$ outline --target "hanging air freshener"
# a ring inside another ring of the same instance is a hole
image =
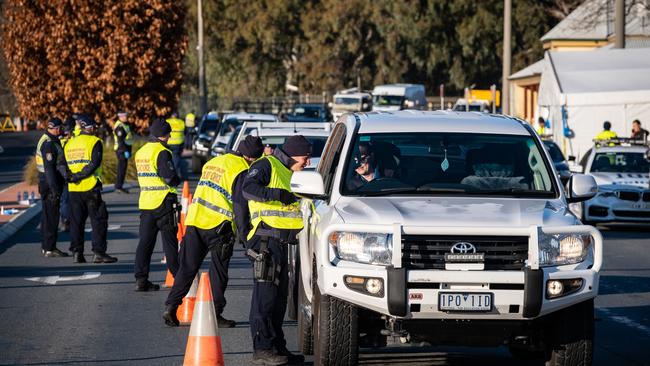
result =
[[[448,150],[444,149],[444,159],[441,164],[441,168],[444,172],[445,171],[449,168],[449,162],[447,158],[447,151]]]

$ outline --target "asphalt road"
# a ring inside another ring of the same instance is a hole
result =
[[[71,258],[43,258],[40,254],[38,218],[33,220],[8,241],[0,245],[0,365],[182,365],[189,327],[165,328],[161,318],[167,291],[148,293],[134,293],[133,264],[138,237],[137,193],[135,189],[129,196],[110,192],[104,196],[109,208],[109,253],[118,257],[120,262],[107,265],[73,264]],[[650,365],[650,226],[616,226],[602,229],[605,239],[605,261],[601,279],[601,295],[596,299],[597,311],[595,365]],[[519,365],[523,363],[511,358],[506,348],[463,348],[393,345],[388,348],[376,350],[362,349],[360,365]],[[228,302],[224,316],[237,321],[237,328],[220,330],[226,365],[248,365],[252,352],[248,316],[252,285],[251,269],[241,249],[235,251],[230,270],[231,281],[226,295]],[[159,242],[152,258],[151,280],[162,284],[166,272],[165,265],[161,264],[162,250]],[[285,326],[289,349],[296,351],[296,322],[286,321]],[[10,145],[19,155],[29,155],[34,148],[24,141]],[[60,249],[69,249],[69,236],[63,233],[58,240]],[[12,179],[3,166],[0,187]],[[90,233],[86,233],[86,254],[90,261]],[[48,276],[59,276],[55,285],[42,282]],[[2,162],[16,164],[21,158],[15,157]],[[6,139],[0,134],[0,144],[6,144]],[[87,279],[72,279],[85,274]],[[306,364],[311,364],[312,357],[308,357]]]
[[[43,132],[41,131],[31,131],[27,132],[10,132],[0,133],[0,146],[3,150],[0,154],[0,190],[7,188],[9,186],[22,181],[22,175],[23,167],[34,153],[39,139]]]

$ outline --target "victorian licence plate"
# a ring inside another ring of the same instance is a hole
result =
[[[441,292],[439,295],[439,310],[444,311],[489,311],[492,309],[493,299],[493,294],[489,293],[461,293]]]

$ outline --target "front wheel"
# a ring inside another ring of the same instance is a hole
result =
[[[351,304],[326,295],[321,295],[317,285],[315,285],[314,297],[312,302],[314,309],[313,320],[314,318],[314,343],[315,351],[314,364],[318,366],[341,365],[357,365],[358,361],[358,323],[357,308]]]
[[[594,301],[591,299],[561,311],[550,325],[546,335],[547,353],[546,351],[546,366],[588,366],[592,365],[593,351],[594,325]]]

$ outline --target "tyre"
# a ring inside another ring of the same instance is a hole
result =
[[[357,309],[351,304],[326,295],[321,295],[316,285],[312,304],[314,308],[313,320],[314,330],[314,349],[315,353],[314,362],[315,366],[344,365],[357,365],[358,361],[358,326]]]
[[[193,154],[191,164],[192,172],[197,174],[200,173],[201,173],[202,166],[202,162],[200,158],[194,155]]]
[[[297,328],[298,348],[301,353],[305,355],[313,355],[313,333],[312,318],[308,317],[302,309],[305,306],[309,305],[304,289],[304,285],[300,276],[298,282],[298,301],[296,310],[297,316]]]
[[[550,325],[546,335],[547,352],[546,353],[546,366],[588,366],[592,365],[593,351],[594,325],[594,301],[591,299],[561,311]]]

